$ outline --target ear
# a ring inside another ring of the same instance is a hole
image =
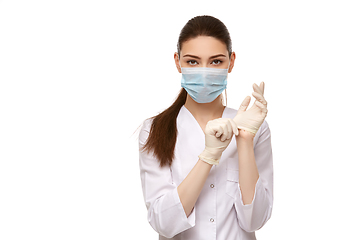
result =
[[[230,64],[229,68],[228,73],[232,73],[231,72],[234,66],[235,59],[236,57],[235,52],[232,52],[230,58]]]
[[[177,52],[174,53],[174,58],[177,69],[179,73],[181,73],[181,69],[180,64],[179,56]]]

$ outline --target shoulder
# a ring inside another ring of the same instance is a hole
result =
[[[270,130],[268,122],[265,120],[264,121],[260,127],[259,132],[264,133],[266,131],[268,131],[270,134]]]
[[[139,139],[140,143],[145,143],[149,135],[151,127],[153,120],[153,118],[149,118],[145,120],[144,120],[141,126],[140,125]]]
[[[141,131],[149,131],[151,127],[153,121],[153,117],[151,118],[145,119],[142,124],[141,127]]]
[[[265,119],[264,122],[263,122],[255,136],[254,141],[258,144],[264,142],[266,140],[271,138],[271,134],[268,122]]]

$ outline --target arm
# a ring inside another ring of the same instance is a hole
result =
[[[259,177],[259,175],[255,159],[254,150],[253,140],[255,135],[244,130],[240,130],[240,134],[236,137],[237,145],[238,156],[239,166],[239,182],[242,198],[243,204],[249,204],[252,202],[255,191],[255,187]]]
[[[230,119],[221,119],[223,118],[209,121],[206,126],[205,131],[205,148],[203,152],[199,155],[199,160],[187,176],[178,187],[178,192],[185,211],[188,216],[190,214],[199,196],[202,189],[211,169],[212,164],[218,164],[223,151],[225,150],[231,141],[233,134],[238,135],[238,130],[236,124]]]
[[[178,193],[186,215],[189,216],[192,211],[208,176],[211,169],[212,165],[203,161],[199,160],[198,161],[193,168],[186,177],[177,188]]]
[[[247,97],[242,103],[234,120],[239,129],[245,129],[248,133],[241,134],[237,139],[239,170],[239,188],[235,198],[234,204],[237,213],[239,226],[247,232],[252,232],[261,228],[269,219],[272,213],[273,199],[273,173],[271,141],[271,136],[268,124],[265,120],[267,113],[267,102],[264,97],[264,82],[260,82],[260,86],[254,83],[253,86],[254,91],[252,95],[257,99],[251,108],[246,111],[251,98]],[[249,134],[258,135],[255,145],[251,137],[248,136]]]
[[[195,208],[190,215],[186,215],[178,194],[177,187],[172,178],[171,170],[169,166],[160,167],[157,159],[152,154],[139,150],[139,162],[142,190],[147,210],[147,219],[152,228],[161,235],[167,238],[171,238],[177,234],[195,226]],[[150,121],[146,121],[141,129],[139,137],[139,148],[143,147],[148,137],[151,123]]]
[[[273,205],[273,161],[271,143],[271,136],[269,127],[267,122],[265,120],[258,132],[259,137],[252,151],[250,148],[249,141],[239,139],[238,143],[239,159],[239,190],[235,200],[235,207],[238,217],[239,226],[247,232],[252,232],[258,230],[270,219]],[[240,151],[244,151],[241,154]]]
[[[232,119],[216,119],[208,122],[205,131],[205,149],[199,156],[199,160],[183,181],[177,186],[173,181],[170,166],[160,167],[157,159],[150,153],[140,151],[139,157],[140,161],[140,172],[144,198],[148,212],[148,220],[151,226],[160,234],[169,238],[194,226],[195,224],[195,210],[194,206],[207,178],[213,164],[217,164],[223,151],[227,147],[231,140],[233,133],[230,129],[237,130],[235,123],[231,123]],[[139,136],[139,144],[140,148],[144,145],[149,134],[150,124],[144,124]]]

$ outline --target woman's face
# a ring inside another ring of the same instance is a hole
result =
[[[174,59],[179,73],[181,73],[181,67],[204,67],[225,69],[229,68],[229,74],[233,67],[236,53],[232,52],[230,60],[229,55],[226,45],[222,42],[213,37],[205,36],[199,36],[183,43],[182,48],[180,52],[180,60],[178,53],[174,53]]]

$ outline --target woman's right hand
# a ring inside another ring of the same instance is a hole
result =
[[[219,119],[212,120],[207,123],[205,130],[205,148],[203,152],[199,155],[199,159],[200,159],[210,164],[217,165],[221,157],[222,153],[227,147],[231,141],[234,132],[236,136],[239,134],[239,130],[236,124],[233,119],[227,118],[217,118]]]

